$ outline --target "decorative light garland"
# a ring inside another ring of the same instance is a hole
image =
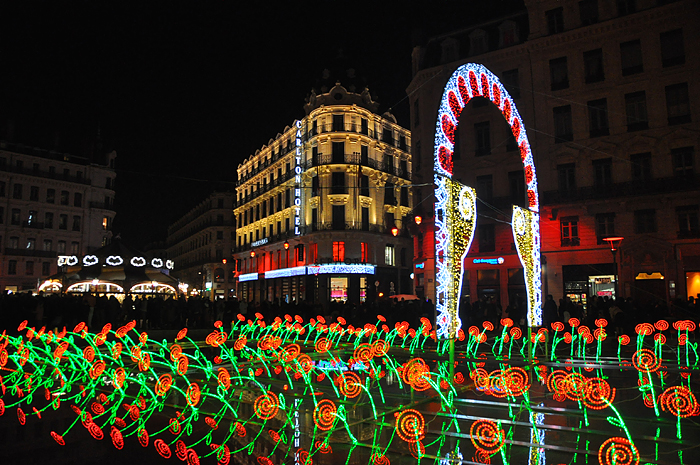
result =
[[[376,324],[355,328],[340,318],[328,325],[322,315],[307,322],[290,314],[266,324],[259,313],[251,320],[240,314],[228,333],[220,321],[202,343],[190,339],[185,328],[171,342],[154,340],[135,330],[135,321],[115,329],[108,324],[95,334],[83,324],[57,332],[20,325],[21,336],[0,335],[0,415],[15,411],[20,427],[50,416],[51,411],[66,405],[76,414],[70,427],[48,433],[60,447],[75,425],[82,425],[98,441],[108,436],[115,449],[127,448],[130,441],[155,448],[160,455],[194,463],[205,459],[227,464],[233,454],[253,453],[256,442],[263,441],[268,452],[256,458],[260,464],[297,461],[310,464],[315,454],[345,453],[344,445],[370,448],[369,463],[388,463],[393,453],[404,449],[416,457],[431,457],[446,463],[461,456],[460,447],[473,447],[473,460],[486,464],[498,453],[506,461],[515,447],[529,446],[529,464],[544,464],[546,452],[586,454],[590,446],[544,444],[545,412],[556,415],[562,403],[569,418],[579,413],[583,425],[597,411],[613,428],[590,431],[588,442],[604,434],[608,439],[590,445],[603,465],[649,461],[639,452],[648,450],[649,436],[639,435],[636,445],[627,424],[615,406],[617,389],[610,384],[625,378],[590,376],[585,351],[578,357],[568,355],[586,347],[590,330],[574,321],[571,326],[578,329],[570,339],[571,351],[559,341],[561,362],[533,362],[532,381],[518,353],[526,348],[505,318],[503,331],[490,323],[471,328],[460,346],[454,379],[449,380],[444,341],[439,340],[427,319],[417,330],[401,321],[391,330],[380,315]],[[681,440],[681,422],[699,433],[693,418],[700,414],[690,375],[698,370],[697,344],[691,334],[679,334],[678,345],[665,350],[649,337],[647,342],[661,352],[642,347],[622,361],[601,369],[622,370],[640,374],[639,392],[659,395],[621,401],[642,404],[659,402],[661,416],[676,421],[676,449],[691,451],[693,446]],[[349,418],[348,408],[361,402],[372,412],[362,423],[375,429],[371,443],[356,437],[355,417]],[[491,396],[490,407],[501,406],[495,418],[470,418],[469,408],[483,402],[463,380],[471,378],[475,390]],[[690,346],[689,366],[679,354],[678,379],[660,378],[654,373],[674,372],[671,362],[682,346]],[[521,408],[530,411],[530,443],[516,439]],[[535,379],[554,396],[532,408],[530,401]],[[435,403],[435,408],[409,401],[414,394]],[[208,431],[223,430],[223,440],[213,444]],[[694,322],[684,321],[674,325],[679,332],[694,328]],[[166,426],[158,430],[154,416],[163,418]],[[445,440],[448,431],[457,446],[449,446]],[[412,352],[428,342],[418,358]],[[533,344],[545,351],[539,335]],[[303,425],[304,411],[314,421]],[[490,353],[477,351],[485,343]],[[552,324],[555,335],[563,326]],[[612,437],[621,429],[626,437]],[[648,337],[648,326],[639,329]],[[181,408],[164,407],[178,402]],[[664,381],[672,385],[661,390]]]
[[[524,170],[530,216],[519,213],[519,218],[513,217],[513,229],[520,259],[526,272],[526,283],[528,298],[528,326],[541,326],[541,273],[540,266],[539,203],[537,191],[537,182],[533,159],[524,125],[511,97],[498,78],[481,64],[470,63],[461,66],[453,73],[444,88],[436,124],[434,149],[435,217],[435,270],[436,287],[437,333],[439,337],[454,339],[461,325],[459,318],[459,300],[462,280],[462,263],[471,243],[475,221],[475,206],[473,211],[474,220],[469,223],[471,227],[454,228],[453,224],[460,216],[455,210],[454,181],[452,181],[455,132],[463,109],[473,97],[485,97],[499,108],[510,127],[519,149]],[[463,243],[467,247],[463,254],[459,253]],[[516,221],[520,222],[516,232]]]

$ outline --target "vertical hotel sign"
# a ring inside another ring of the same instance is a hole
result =
[[[301,183],[302,163],[302,134],[301,130],[302,126],[302,122],[298,119],[295,124],[296,128],[295,145],[295,178],[294,201],[294,235],[300,235],[301,202],[302,182]]]

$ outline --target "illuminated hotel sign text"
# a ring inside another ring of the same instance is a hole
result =
[[[295,149],[295,178],[294,201],[294,235],[300,235],[300,220],[301,216],[300,212],[301,208],[301,194],[302,186],[301,181],[302,165],[301,167],[302,159],[302,135],[301,131],[302,123],[299,119],[296,123],[297,132],[296,130]]]

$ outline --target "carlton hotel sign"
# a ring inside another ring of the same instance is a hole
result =
[[[294,204],[294,233],[296,236],[300,235],[301,217],[301,207],[302,201],[301,197],[302,187],[302,182],[301,178],[302,170],[302,122],[298,119],[295,124],[296,128],[295,147],[295,165],[294,169],[295,175]]]

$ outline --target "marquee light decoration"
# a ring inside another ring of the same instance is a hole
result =
[[[270,279],[295,276],[302,275],[306,274],[306,266],[299,266],[297,267],[285,268],[283,269],[268,271],[265,272],[265,279]]]
[[[238,280],[240,282],[253,281],[258,279],[258,273],[249,273],[245,274],[239,275]]]
[[[124,261],[121,256],[108,256],[106,260],[106,264],[112,266],[118,266],[123,265]]]
[[[146,259],[143,257],[132,257],[130,261],[130,264],[135,267],[142,267],[146,265],[147,263]]]
[[[107,323],[99,332],[90,332],[84,323],[58,332],[19,324],[20,336],[0,335],[0,415],[12,414],[21,429],[51,418],[55,409],[68,409],[73,422],[47,434],[61,448],[81,425],[96,439],[111,443],[115,448],[152,447],[164,458],[176,457],[188,463],[228,463],[252,454],[259,464],[308,463],[327,454],[329,463],[349,463],[357,448],[366,448],[368,464],[389,464],[395,454],[412,455],[429,463],[450,463],[466,452],[477,463],[545,464],[548,452],[557,453],[555,463],[581,463],[597,448],[599,465],[651,463],[696,463],[694,438],[700,434],[697,382],[692,382],[699,368],[693,333],[681,334],[694,351],[689,365],[672,366],[681,343],[672,338],[653,357],[646,350],[657,345],[650,337],[643,353],[630,346],[622,363],[589,363],[585,353],[573,357],[562,342],[557,350],[564,362],[526,364],[525,341],[499,340],[509,333],[490,324],[470,331],[459,344],[458,376],[449,380],[445,341],[438,339],[426,319],[416,330],[403,321],[390,328],[380,315],[377,322],[357,329],[340,318],[328,323],[322,315],[307,322],[290,314],[266,323],[258,313],[253,320],[239,314],[230,328],[219,321],[204,341],[191,340],[185,328],[171,341],[151,339],[132,322],[115,329]],[[691,442],[660,428],[653,439],[640,425],[650,421],[639,416],[647,402],[638,395],[657,388],[662,421],[682,423]],[[651,455],[657,442],[673,441],[679,461],[667,454],[662,460]],[[569,340],[573,354],[586,345],[582,326],[582,331]],[[619,401],[638,411],[626,421],[615,405]],[[640,374],[639,389],[629,389],[628,374]],[[560,429],[561,419],[546,421],[556,415],[565,416],[574,428]],[[545,431],[555,430],[558,440],[545,443]],[[659,361],[668,374],[664,378],[650,374],[660,372]],[[542,397],[541,385],[554,396]],[[535,406],[530,403],[531,394],[539,399]],[[532,380],[523,367],[532,367]],[[623,370],[626,376],[607,376]],[[528,458],[519,463],[510,457]],[[682,321],[678,328],[692,327]],[[421,359],[412,353],[421,349]]]
[[[151,266],[155,268],[162,268],[164,264],[163,260],[159,258],[153,258],[151,261]]]
[[[459,295],[455,293],[461,287],[463,255],[459,253],[462,245],[466,244],[466,254],[471,243],[472,236],[458,236],[467,232],[453,229],[453,224],[462,213],[455,205],[453,190],[456,182],[452,180],[453,166],[454,138],[461,112],[473,97],[485,97],[498,107],[510,127],[519,149],[527,187],[528,207],[531,216],[520,215],[528,222],[519,237],[514,229],[515,243],[524,246],[517,251],[527,275],[526,286],[528,298],[528,326],[541,326],[541,286],[540,265],[539,205],[535,167],[524,125],[513,100],[498,78],[481,64],[470,63],[459,67],[451,76],[444,89],[436,125],[434,149],[435,223],[436,309],[438,313],[438,336],[454,339],[461,324],[459,320]],[[471,225],[473,229],[476,213],[474,209],[474,219]]]
[[[57,266],[77,266],[81,259],[74,255],[59,255],[57,259]],[[153,258],[150,262],[151,267],[160,269],[164,267],[171,270],[174,269],[174,262],[171,260],[164,260],[160,258]],[[104,263],[109,266],[120,266],[124,264],[124,260],[121,256],[115,255],[110,255],[104,259]],[[82,264],[85,266],[94,266],[100,263],[100,258],[93,254],[87,254],[82,257]],[[131,266],[140,267],[144,266],[148,263],[144,257],[132,257],[130,261]]]
[[[99,263],[99,259],[94,255],[85,255],[82,260],[84,265],[87,266],[93,266]]]

